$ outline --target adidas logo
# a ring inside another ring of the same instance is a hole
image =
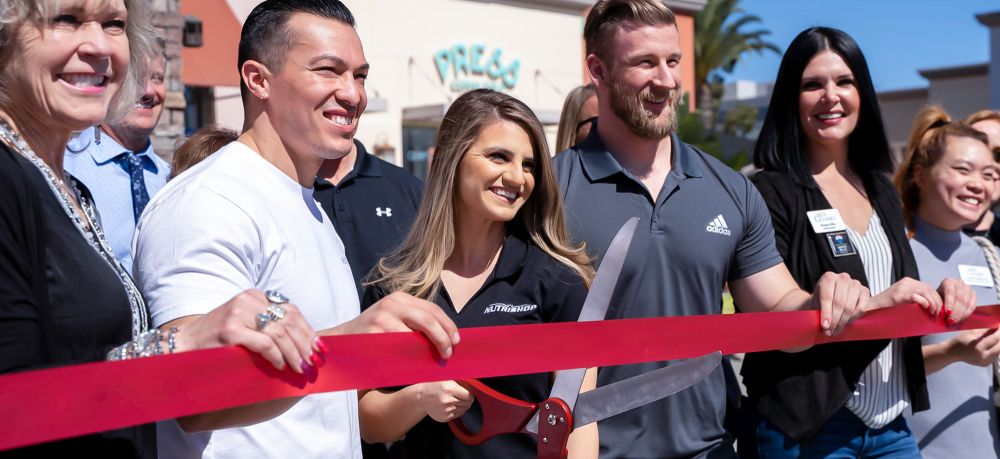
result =
[[[723,216],[724,215],[719,214],[715,219],[708,223],[706,227],[706,231],[723,235],[727,236],[731,236],[731,232]]]

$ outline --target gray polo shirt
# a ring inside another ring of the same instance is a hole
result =
[[[723,287],[727,281],[743,278],[782,263],[775,246],[769,212],[758,191],[746,178],[715,159],[682,142],[673,134],[672,170],[655,200],[640,181],[624,170],[604,145],[595,128],[581,144],[555,157],[555,167],[564,199],[568,226],[574,239],[586,243],[588,253],[600,260],[617,230],[633,215],[641,219],[607,315],[608,319],[720,314]],[[711,457],[735,457],[724,428],[726,389],[721,367],[696,386],[659,402],[611,418],[600,423],[601,456],[618,458]],[[600,369],[598,385],[604,385],[665,366],[667,361]]]

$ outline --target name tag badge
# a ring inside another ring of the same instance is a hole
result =
[[[807,216],[815,233],[820,234],[846,230],[847,228],[838,210],[836,209],[826,209],[807,212]]]
[[[840,257],[854,255],[857,253],[846,231],[839,231],[826,234],[829,243],[834,257]]]
[[[994,288],[993,276],[988,267],[983,266],[967,265],[960,264],[958,267],[962,281],[971,286]]]

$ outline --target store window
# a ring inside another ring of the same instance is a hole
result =
[[[214,102],[214,95],[213,88],[209,87],[191,86],[185,86],[184,94],[186,103],[184,121],[185,119],[185,136],[190,136],[202,127],[215,123]]]
[[[437,128],[431,127],[414,127],[404,126],[402,134],[403,142],[403,156],[404,168],[409,171],[422,180],[426,180],[432,151],[437,133]]]

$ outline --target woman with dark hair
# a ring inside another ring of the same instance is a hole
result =
[[[448,110],[438,133],[436,154],[428,176],[427,187],[412,228],[402,245],[392,254],[380,260],[362,300],[362,309],[391,292],[402,291],[437,303],[459,327],[520,324],[577,320],[594,272],[582,247],[571,244],[563,219],[561,200],[540,122],[526,105],[511,96],[482,88],[461,95]],[[416,384],[393,391],[371,390],[360,397],[359,408],[362,437],[369,442],[391,442],[404,437],[406,457],[497,458],[534,457],[536,441],[527,434],[500,435],[478,446],[465,445],[452,435],[445,422],[465,415],[471,426],[481,423],[477,410],[468,411],[474,401],[468,390],[454,381]],[[552,386],[550,373],[490,378],[482,382],[507,395],[530,402],[544,401]],[[597,434],[596,425],[579,428],[570,436],[569,457],[597,457]],[[596,386],[596,370],[590,369],[584,382],[584,390]]]
[[[996,159],[988,147],[987,136],[966,124],[954,122],[941,107],[931,106],[922,110],[915,119],[904,161],[896,175],[896,184],[902,197],[904,215],[913,235],[910,243],[923,279],[930,281],[952,276],[967,278],[977,294],[978,304],[997,303],[1000,284],[1000,257],[995,246],[985,237],[965,235],[961,228],[977,221],[989,208],[1000,179]],[[995,329],[977,329],[930,335],[922,338],[931,409],[915,414],[908,419],[923,458],[950,458],[960,450],[962,457],[1000,457],[1000,444],[997,440],[996,409],[990,396],[994,390],[992,365],[1000,354],[1000,336]]]
[[[825,271],[847,273],[864,283],[872,293],[869,309],[916,302],[935,315],[942,309],[951,324],[969,315],[975,298],[969,287],[953,279],[945,280],[938,290],[916,280],[918,271],[905,234],[899,198],[885,174],[891,171],[892,161],[875,93],[864,56],[855,41],[841,30],[819,27],[804,30],[792,41],[782,60],[765,120],[755,150],[755,164],[763,170],[753,178],[771,212],[778,250],[801,288],[809,289]],[[818,345],[799,353],[771,352],[748,354],[742,372],[749,396],[761,415],[756,438],[761,457],[815,457],[841,454],[854,457],[912,457],[919,454],[901,413],[909,406],[916,412],[927,408],[927,393],[919,338]]]

